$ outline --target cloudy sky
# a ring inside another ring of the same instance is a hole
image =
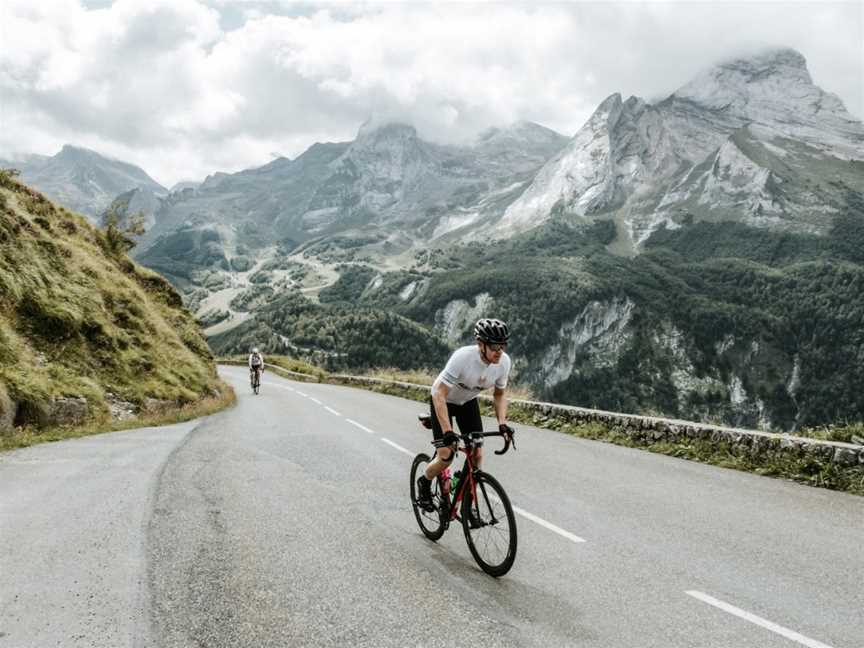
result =
[[[352,140],[361,124],[370,117],[411,121],[424,138],[459,142],[488,127],[526,118],[572,136],[604,98],[615,91],[651,100],[665,97],[713,62],[774,46],[792,46],[804,55],[815,83],[840,97],[856,117],[864,115],[864,2],[693,1],[663,2],[339,2],[301,2],[290,0],[0,0],[0,156],[20,151],[54,155],[64,143],[74,143],[139,165],[164,186],[217,171],[234,171],[266,163],[276,154],[294,158],[314,142]]]

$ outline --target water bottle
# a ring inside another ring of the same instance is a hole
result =
[[[442,486],[443,494],[446,495],[451,492],[451,477],[449,468],[445,468],[440,475],[440,481]]]
[[[456,492],[459,482],[459,475],[460,474],[456,473],[452,476],[450,486],[451,492]]]

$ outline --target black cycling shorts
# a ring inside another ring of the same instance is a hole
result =
[[[482,422],[477,397],[461,405],[451,403],[447,403],[449,421],[452,427],[454,416],[458,426],[459,432],[463,434],[468,434],[482,431]],[[436,441],[443,437],[443,432],[440,426],[433,402],[430,396],[430,402],[433,436]]]

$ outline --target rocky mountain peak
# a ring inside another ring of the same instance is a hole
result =
[[[652,105],[634,96],[624,101],[618,92],[607,97],[561,152],[538,172],[530,186],[505,210],[497,233],[503,237],[535,226],[558,213],[588,218],[618,215],[624,222],[622,239],[639,246],[662,221],[674,226],[672,219],[677,212],[703,213],[712,218],[744,220],[753,225],[823,234],[832,222],[828,216],[845,199],[829,186],[820,187],[817,194],[805,188],[804,176],[815,187],[821,176],[814,169],[826,165],[825,160],[847,161],[864,159],[864,125],[848,113],[839,98],[814,85],[802,54],[787,47],[719,63],[692,80],[664,101]],[[838,164],[835,175],[849,175],[851,187],[862,186],[851,166]],[[823,216],[813,217],[817,203]]]
[[[54,158],[66,160],[101,160],[106,158],[93,150],[70,144],[64,144],[61,149]]]
[[[479,134],[473,144],[475,146],[482,146],[501,141],[506,141],[510,143],[522,142],[529,143],[556,141],[563,139],[562,135],[553,130],[531,121],[521,120],[506,126],[489,128]]]
[[[750,57],[729,60],[716,65],[705,71],[674,93],[673,97],[693,102],[710,109],[744,112],[755,103],[776,102],[796,102],[822,93],[813,84],[803,55],[793,49],[778,49],[760,53]]]
[[[416,128],[412,125],[406,123],[393,121],[382,121],[370,119],[365,122],[360,128],[355,141],[355,145],[386,141],[400,141],[404,142],[416,140],[418,139]]]
[[[364,177],[374,185],[382,178],[388,182],[403,181],[408,177],[416,175],[419,171],[418,166],[428,164],[426,148],[413,125],[399,122],[385,122],[370,120],[361,126],[357,137],[340,159],[334,162],[335,168],[343,170],[356,177]]]

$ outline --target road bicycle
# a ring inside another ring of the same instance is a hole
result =
[[[260,383],[261,369],[250,369],[250,376],[251,386],[254,394],[258,395],[260,391]]]
[[[461,523],[470,552],[483,571],[495,577],[503,576],[510,570],[515,560],[517,547],[517,532],[515,518],[509,498],[500,483],[489,474],[474,467],[473,450],[482,446],[484,437],[504,436],[505,442],[503,449],[494,453],[502,456],[512,446],[516,448],[511,436],[495,431],[460,435],[459,451],[466,455],[461,469],[453,474],[448,467],[431,483],[432,506],[426,509],[418,503],[417,478],[424,473],[431,459],[427,453],[420,453],[413,460],[410,477],[410,494],[415,517],[424,535],[432,541],[439,540],[455,519]],[[431,430],[431,416],[419,416],[421,426]],[[432,442],[436,448],[443,447],[443,441],[437,440]]]

